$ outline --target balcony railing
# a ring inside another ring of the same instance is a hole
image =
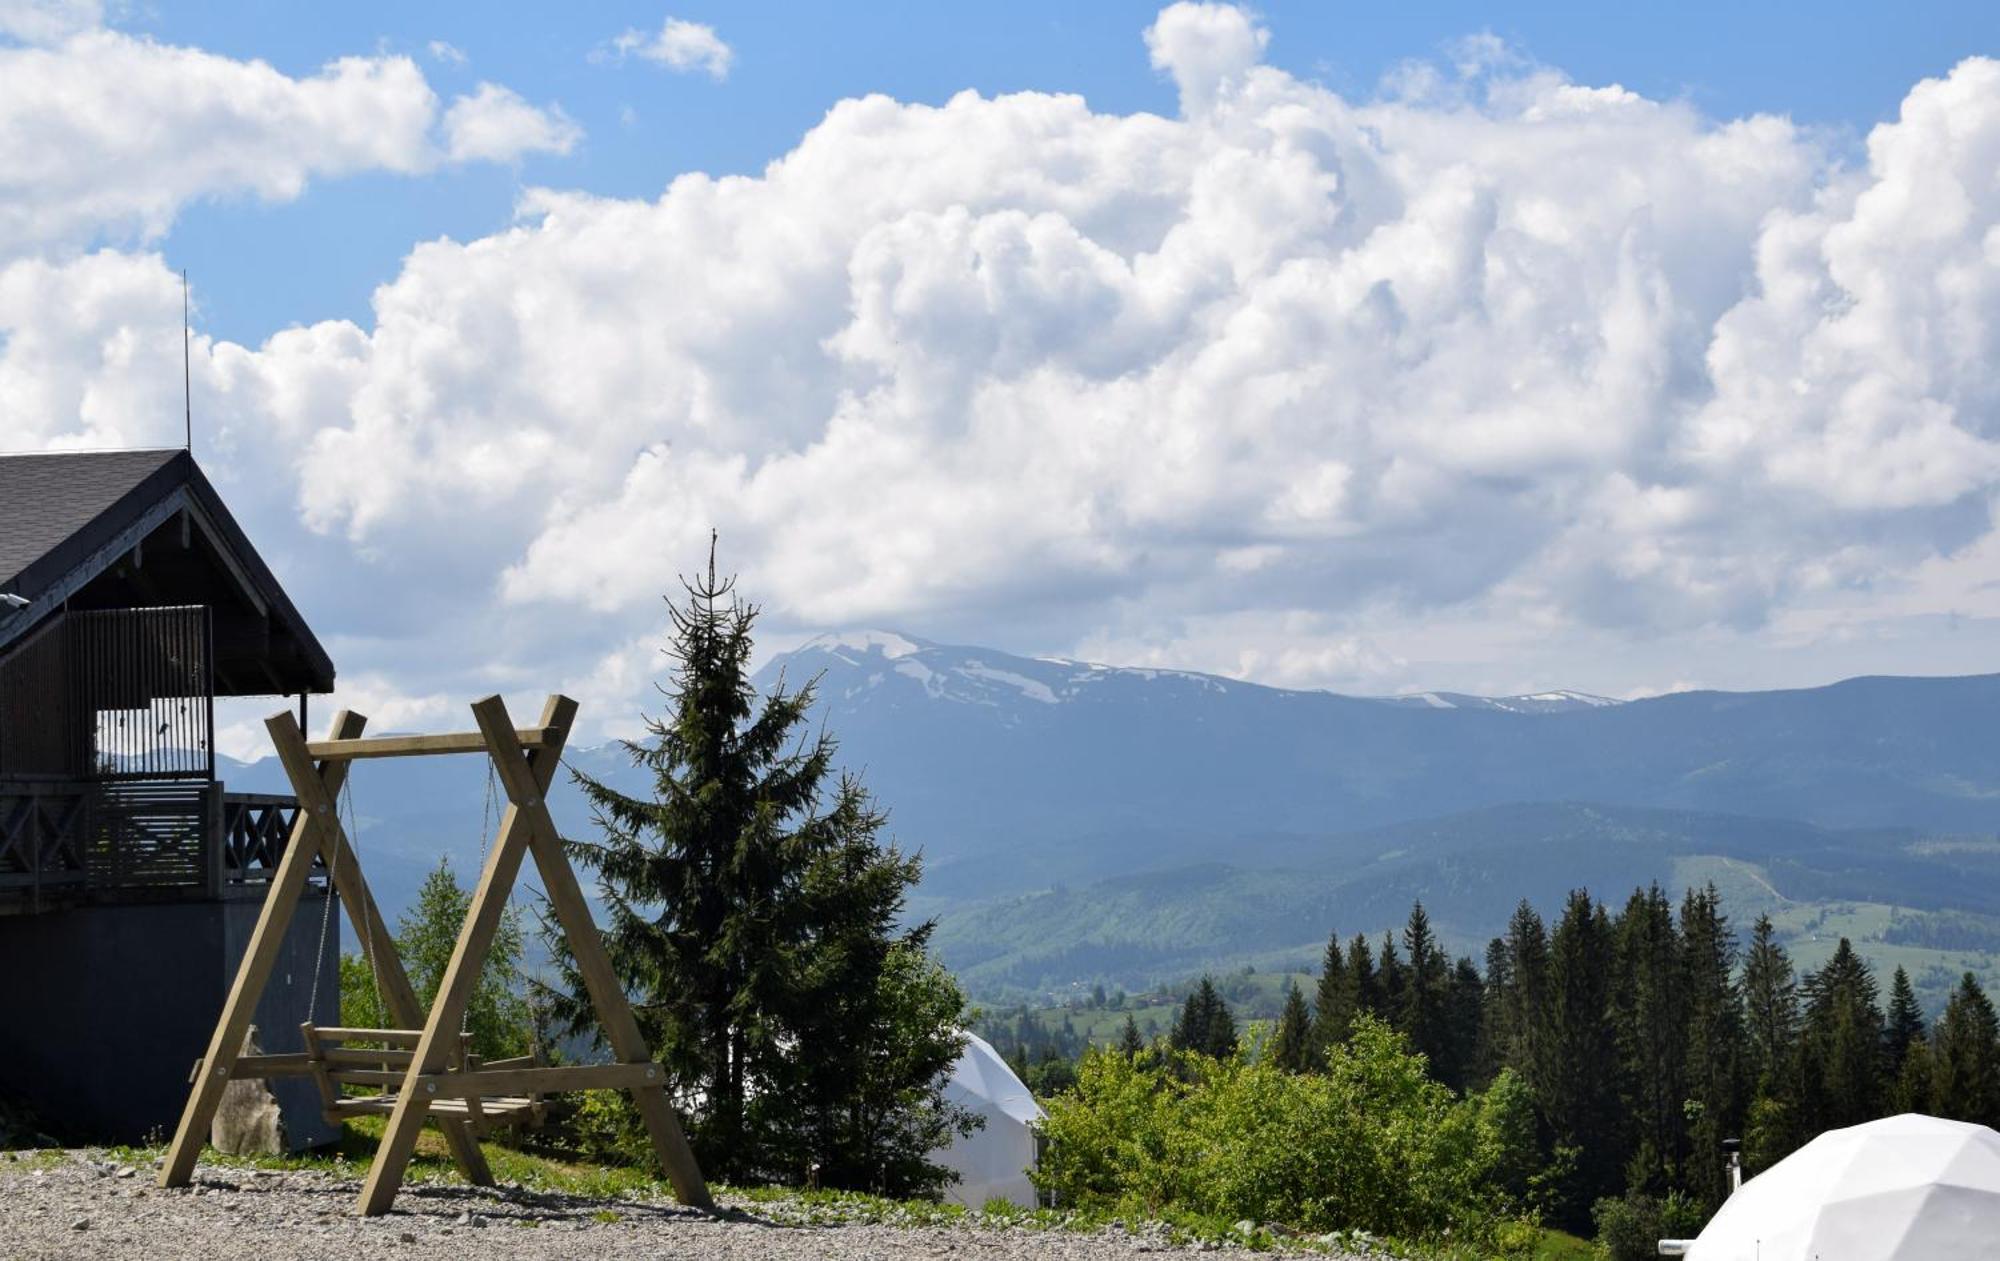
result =
[[[218,783],[121,783],[0,780],[0,910],[30,910],[80,901],[144,900],[160,897],[219,897],[231,887],[267,883],[287,843],[298,807],[293,797],[228,792]]]

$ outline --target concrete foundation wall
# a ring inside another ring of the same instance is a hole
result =
[[[45,1128],[68,1140],[134,1142],[171,1137],[187,1097],[189,1069],[204,1052],[262,904],[254,897],[211,902],[87,907],[41,914],[0,917],[0,1090],[32,1107]],[[338,1022],[339,908],[332,904],[321,955],[322,900],[309,894],[294,913],[280,958],[255,1014],[264,1052],[303,1051],[298,1025],[306,1020],[318,971],[318,1024]],[[338,1132],[320,1117],[317,1091],[308,1079],[271,1080],[283,1113],[288,1140],[295,1148],[332,1142]]]

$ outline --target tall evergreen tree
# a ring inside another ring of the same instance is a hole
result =
[[[1408,955],[1399,1010],[1392,1024],[1409,1038],[1412,1048],[1430,1061],[1432,1074],[1449,1085],[1457,1066],[1450,1062],[1448,1039],[1448,1007],[1450,992],[1450,963],[1436,939],[1421,901],[1415,903],[1403,932],[1403,943]]]
[[[1685,977],[1676,927],[1668,897],[1657,883],[1643,891],[1635,890],[1613,928],[1617,944],[1612,1006],[1620,1061],[1619,1085],[1625,1104],[1631,1162],[1627,1172],[1628,1190],[1659,1196],[1675,1185],[1685,1155],[1686,1045]]]
[[[1314,1058],[1322,1061],[1331,1048],[1346,1041],[1357,1009],[1355,978],[1350,974],[1337,933],[1330,933],[1326,947],[1314,1005],[1312,1036]]]
[[[1511,917],[1503,941],[1506,951],[1511,988],[1506,994],[1502,1011],[1499,1049],[1502,1064],[1533,1080],[1537,1071],[1538,1055],[1546,1012],[1548,977],[1548,939],[1542,918],[1526,900],[1521,901]]]
[[[1920,1007],[1905,969],[1899,965],[1893,974],[1890,999],[1886,1015],[1885,1041],[1886,1077],[1892,1081],[1900,1080],[1909,1047],[1925,1035],[1925,1024]]]
[[[1801,1114],[1822,1130],[1852,1125],[1877,1118],[1884,1093],[1882,1075],[1883,1018],[1877,1002],[1878,989],[1871,970],[1844,936],[1826,965],[1801,982],[1805,1005],[1800,1068]]]
[[[1720,1151],[1723,1139],[1742,1136],[1749,1099],[1743,1050],[1744,1024],[1741,997],[1735,981],[1737,946],[1715,886],[1710,884],[1700,891],[1688,890],[1679,917],[1685,990],[1689,1166],[1682,1171],[1681,1186],[1703,1205],[1719,1205],[1729,1192]]]
[[[1777,941],[1775,929],[1768,915],[1760,915],[1754,925],[1743,972],[1742,991],[1744,995],[1746,1074],[1753,1092],[1744,1130],[1744,1163],[1749,1173],[1757,1173],[1793,1151],[1807,1136],[1800,1077],[1798,986],[1789,956]]]
[[[1537,1101],[1560,1146],[1573,1149],[1580,1156],[1553,1209],[1557,1222],[1573,1230],[1586,1227],[1595,1200],[1619,1191],[1626,1154],[1621,1139],[1617,1082],[1617,1038],[1610,1010],[1614,938],[1607,914],[1583,889],[1571,893],[1550,942],[1547,989],[1542,1018],[1544,1036],[1538,1049],[1534,1084]]]
[[[1301,993],[1295,983],[1288,983],[1280,1018],[1271,1036],[1268,1053],[1271,1064],[1288,1072],[1303,1073],[1311,1069],[1315,1061],[1312,1031],[1312,1017]]]
[[[813,1163],[830,1184],[901,1193],[933,1188],[947,1176],[927,1155],[970,1122],[941,1092],[960,1048],[963,999],[955,984],[925,953],[929,924],[898,928],[905,893],[919,879],[918,861],[877,840],[885,818],[855,778],[832,776],[833,738],[804,735],[815,689],[779,687],[761,701],[748,676],[756,609],[735,598],[730,580],[717,580],[712,553],[706,578],[686,583],[686,602],[670,603],[673,672],[667,716],[647,721],[648,737],[624,747],[653,778],[653,796],[636,797],[578,773],[601,835],[567,845],[579,865],[596,873],[608,923],[603,939],[651,1046],[681,1096],[699,1099],[689,1133],[705,1171],[730,1180],[788,1180]],[[549,942],[567,986],[552,996],[556,1015],[574,1032],[591,1030],[593,1014],[559,936]]]
[[[1990,1126],[2000,1126],[2000,1023],[1994,1007],[1972,973],[1966,972],[1937,1023],[1932,1053],[1933,1065],[1933,1109],[1938,1115]]]
[[[1134,1016],[1128,1012],[1121,1034],[1119,1045],[1119,1051],[1129,1059],[1138,1057],[1145,1049],[1145,1042],[1139,1031]]]
[[[1376,978],[1377,1003],[1373,1013],[1397,1028],[1404,1017],[1404,993],[1407,975],[1405,966],[1397,950],[1393,934],[1384,932],[1378,959]]]
[[[1896,1113],[1936,1113],[1934,1059],[1928,1037],[1920,1036],[1907,1044],[1896,1080],[1893,1085],[1890,1105]]]
[[[1218,1059],[1234,1055],[1238,1046],[1237,1032],[1233,1016],[1209,977],[1204,976],[1188,997],[1169,1035],[1169,1043],[1175,1050],[1194,1051]]]
[[[1461,957],[1452,969],[1446,1003],[1444,1065],[1439,1079],[1453,1089],[1463,1091],[1484,1086],[1491,1075],[1482,1069],[1480,1058],[1482,1016],[1484,1000],[1484,982],[1478,967],[1469,957]]]
[[[1496,937],[1489,942],[1485,956],[1479,1036],[1473,1063],[1473,1080],[1482,1084],[1492,1078],[1507,1062],[1507,1050],[1518,1035],[1509,1020],[1516,1001],[1513,962],[1503,938]]]
[[[1383,1014],[1383,1005],[1380,979],[1369,943],[1365,935],[1358,933],[1349,941],[1345,969],[1354,999],[1354,1015],[1366,1013],[1378,1016]]]
[[[1788,954],[1777,941],[1775,929],[1768,915],[1760,915],[1753,927],[1751,943],[1747,953],[1743,979],[1748,1067],[1755,1088],[1767,1097],[1779,1094],[1785,1089],[1788,1066],[1792,1063],[1799,1022],[1796,978]]]

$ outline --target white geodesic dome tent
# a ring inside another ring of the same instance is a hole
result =
[[[940,1164],[958,1174],[958,1181],[944,1189],[945,1199],[978,1209],[992,1198],[1004,1198],[1023,1208],[1036,1205],[1035,1192],[1026,1171],[1036,1165],[1036,1137],[1032,1126],[1045,1115],[1026,1086],[988,1042],[967,1032],[966,1043],[944,1093],[948,1102],[967,1108],[984,1119],[984,1125],[969,1135],[955,1137],[949,1146],[934,1155]]]
[[[1981,1125],[1908,1114],[1824,1133],[1744,1186],[1722,1206],[1685,1255],[1692,1261],[1943,1261],[2000,1256],[2000,1133]]]

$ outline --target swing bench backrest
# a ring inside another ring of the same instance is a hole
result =
[[[323,1116],[333,1123],[358,1115],[388,1115],[395,1109],[397,1090],[405,1085],[423,1030],[317,1026],[308,1021],[301,1026],[307,1059],[321,1096]],[[541,1124],[546,1115],[541,1093],[485,1096],[478,1092],[480,1072],[547,1066],[541,1054],[486,1061],[470,1052],[470,1035],[462,1033],[449,1063],[445,1096],[432,1099],[428,1108],[439,1116],[461,1116],[481,1132],[493,1124]],[[379,1088],[379,1094],[347,1094],[348,1087]],[[425,1089],[434,1091],[439,1083],[429,1082]]]

